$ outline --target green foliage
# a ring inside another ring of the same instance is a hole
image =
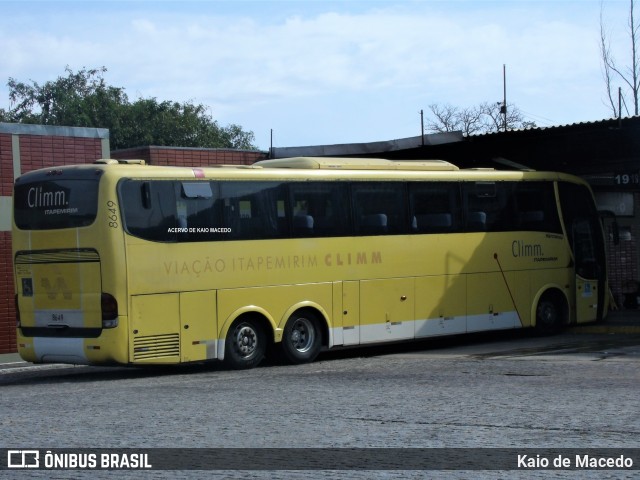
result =
[[[65,76],[41,85],[34,81],[19,82],[11,77],[8,82],[13,109],[7,110],[0,109],[0,121],[22,123],[50,125],[106,128],[110,129],[110,141],[112,149],[119,149],[146,145],[217,148],[255,149],[253,133],[245,131],[235,123],[222,128],[211,116],[206,106],[189,102],[182,103],[166,101],[161,102],[154,98],[143,98],[130,102],[123,88],[110,86],[105,83],[103,74],[107,71],[105,67],[97,69],[82,69],[75,73],[67,66]]]

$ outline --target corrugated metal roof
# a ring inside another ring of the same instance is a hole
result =
[[[445,133],[427,134],[420,136],[384,141],[375,142],[307,146],[291,147],[274,147],[272,150],[272,158],[278,158],[308,156],[330,156],[359,155],[406,150],[423,146],[445,144],[463,141],[463,137],[461,132],[447,132]]]
[[[519,129],[510,129],[506,132],[502,131],[498,132],[489,132],[480,134],[470,135],[468,137],[484,137],[492,135],[501,135],[522,132],[547,132],[556,130],[585,128],[601,128],[605,126],[615,127],[629,123],[640,121],[640,116],[628,116],[630,117],[617,118],[613,118],[591,121],[578,122],[570,124],[557,125],[549,126],[531,127]]]

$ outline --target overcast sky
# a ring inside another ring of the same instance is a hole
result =
[[[420,135],[420,110],[434,103],[464,107],[503,99],[502,68],[507,69],[507,99],[540,127],[609,118],[599,51],[600,0],[485,1],[481,0],[352,1],[275,1],[211,0],[189,1],[0,1],[0,108],[9,108],[7,79],[46,81],[62,76],[67,65],[73,70],[106,66],[106,83],[124,88],[130,99],[154,97],[160,100],[191,101],[209,106],[213,117],[223,125],[234,123],[254,132],[258,148],[269,148],[271,128],[275,147],[379,141]],[[604,15],[613,40],[624,42],[629,0],[604,0]],[[614,43],[613,48],[621,63],[627,46]]]

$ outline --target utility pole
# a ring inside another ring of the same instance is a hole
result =
[[[273,129],[270,129],[270,143],[269,154],[269,158],[274,158],[273,139]]]
[[[507,111],[506,88],[506,64],[503,64],[503,104],[501,108],[501,112],[503,115],[503,126],[505,133],[507,130]]]
[[[619,87],[618,90],[618,124],[620,129],[622,126],[621,117],[622,117],[621,113],[622,99],[622,94],[621,87]]]
[[[420,111],[421,123],[421,143],[423,147],[425,145],[424,130],[424,116],[422,108]]]

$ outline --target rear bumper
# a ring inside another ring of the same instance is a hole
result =
[[[43,336],[25,337],[18,328],[17,333],[18,354],[26,361],[37,363],[60,363],[86,365],[101,365],[124,364],[129,363],[128,352],[128,340],[125,326],[126,322],[122,321],[116,329],[104,329],[98,337],[93,338],[71,337],[47,337]]]

